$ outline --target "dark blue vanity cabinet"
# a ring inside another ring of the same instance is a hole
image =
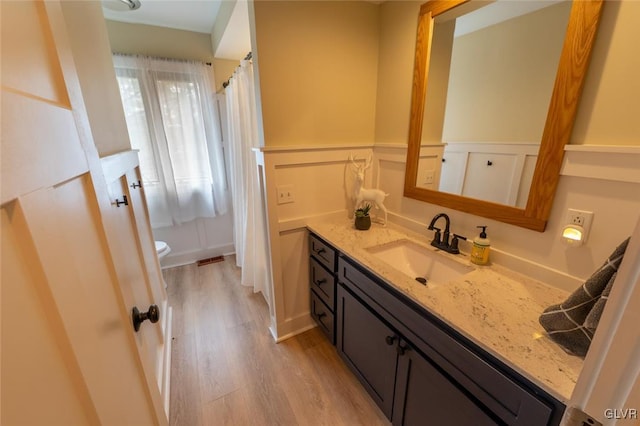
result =
[[[340,284],[338,290],[338,322],[337,345],[340,355],[356,375],[387,417],[392,420],[394,425],[472,425],[477,426],[498,424],[466,395],[464,391],[457,387],[426,357],[370,310],[366,306],[361,300],[344,285]]]
[[[333,334],[339,355],[359,379],[366,390],[394,425],[441,425],[464,426],[503,425],[534,426],[559,424],[565,406],[449,326],[412,300],[312,234],[311,241],[312,313],[321,326],[325,323],[313,313],[314,298],[318,299],[324,309],[330,307],[323,301],[329,297],[319,295],[313,279],[329,279],[313,269],[322,268],[327,273],[323,261],[317,260],[314,250],[325,250],[321,253],[334,256],[335,268],[330,275],[335,278],[331,322],[335,327]]]
[[[310,259],[309,271],[310,275],[310,311],[312,317],[330,341],[335,345],[335,299],[336,291],[337,251],[331,246],[323,241],[315,235],[310,235],[309,239]]]

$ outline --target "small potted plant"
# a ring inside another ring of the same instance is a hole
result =
[[[368,230],[371,225],[371,219],[369,215],[369,212],[371,208],[370,204],[366,203],[364,207],[356,209],[355,214],[355,228],[359,230]]]

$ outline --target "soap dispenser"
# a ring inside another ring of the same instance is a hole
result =
[[[477,228],[483,228],[478,237],[474,238],[473,245],[471,253],[471,262],[478,265],[485,265],[489,263],[490,241],[487,237],[486,230],[487,226],[477,226]]]

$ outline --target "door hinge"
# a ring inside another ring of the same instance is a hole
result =
[[[116,207],[120,207],[122,205],[128,206],[129,205],[128,200],[126,195],[123,195],[123,200],[116,199],[112,204],[118,206]]]

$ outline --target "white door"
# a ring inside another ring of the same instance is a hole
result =
[[[640,425],[640,227],[639,220],[626,251],[614,285],[583,366],[571,399],[568,404],[568,410],[563,423],[569,425],[595,424],[588,421],[588,417],[606,425],[616,425],[625,426]],[[572,411],[574,407],[581,411]]]
[[[108,171],[105,175],[108,198],[112,203],[111,207],[102,211],[104,221],[108,222],[108,228],[114,230],[105,236],[111,250],[111,257],[117,273],[119,286],[127,312],[130,316],[134,307],[145,313],[153,304],[159,308],[160,319],[158,324],[143,323],[135,334],[136,344],[145,368],[148,385],[157,388],[161,393],[168,392],[166,381],[169,346],[165,335],[170,317],[166,294],[156,254],[142,187],[138,187],[138,178],[137,155],[132,152],[127,152],[106,158]],[[163,400],[168,401],[166,393]]]
[[[118,238],[115,215],[124,215],[112,202],[90,131],[66,35],[63,16],[57,0],[1,2],[2,56],[2,140],[0,209],[2,250],[1,257],[1,390],[0,421],[2,425],[80,425],[84,424],[129,425],[167,424],[158,383],[157,366],[152,365],[164,338],[158,324],[145,323],[137,334],[132,329],[131,306],[136,305],[145,312],[151,302],[167,303],[137,279],[142,270],[143,280],[150,280],[143,248],[135,246],[139,236],[124,233]],[[116,239],[133,255],[127,259],[116,251]],[[137,300],[140,284],[146,297]]]

